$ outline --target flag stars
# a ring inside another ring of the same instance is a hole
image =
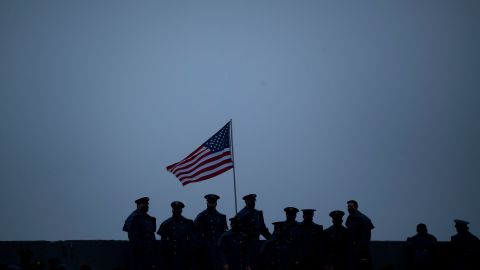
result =
[[[209,148],[212,152],[217,152],[229,147],[230,144],[229,139],[230,124],[229,123],[226,125],[205,143],[205,147]]]

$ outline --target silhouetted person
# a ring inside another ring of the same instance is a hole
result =
[[[171,202],[172,216],[163,222],[160,226],[157,232],[161,237],[161,248],[162,260],[164,268],[162,269],[173,270],[184,270],[192,268],[192,247],[194,235],[194,224],[192,220],[186,218],[181,215],[184,204],[178,201]]]
[[[295,255],[292,250],[293,244],[289,238],[288,233],[288,226],[284,220],[279,222],[274,222],[274,233],[269,239],[265,241],[261,249],[259,254],[259,258],[261,269],[270,270],[287,270],[298,269],[298,265],[296,264]]]
[[[255,209],[256,199],[256,194],[250,194],[243,197],[245,203],[245,207],[241,210],[240,210],[236,216],[240,218],[240,221],[242,225],[242,232],[248,235],[250,239],[259,240],[260,235],[264,236],[267,240],[271,235],[269,231],[264,222],[263,212],[259,210]]]
[[[137,209],[132,212],[127,218],[123,227],[123,231],[127,232],[131,248],[133,269],[137,270],[151,269],[153,263],[155,246],[155,240],[156,218],[153,217],[147,214],[149,207],[149,197],[143,197],[136,200]]]
[[[229,219],[231,223],[231,228],[228,232],[223,233],[219,240],[218,245],[220,249],[220,257],[223,270],[251,270],[252,250],[251,242],[246,234],[241,231],[241,221],[239,217],[234,217]]]
[[[300,222],[296,221],[297,213],[300,211],[296,208],[294,207],[285,207],[284,210],[286,217],[284,224],[286,232],[285,232],[287,237],[289,241],[293,242],[293,241],[298,239],[299,235],[299,228]]]
[[[347,229],[343,225],[343,216],[346,214],[342,211],[338,210],[335,210],[329,213],[329,215],[332,219],[332,225],[324,231],[325,237],[325,244],[326,254],[325,258],[327,267],[327,269],[332,270],[346,270],[347,268],[348,237],[348,233]]]
[[[218,245],[218,241],[221,235],[227,231],[228,229],[225,215],[220,213],[216,209],[217,201],[220,197],[214,194],[209,194],[204,196],[207,202],[207,209],[198,214],[194,222],[199,245],[197,253],[199,260],[199,269],[211,270],[220,269],[221,265],[219,256],[220,254]]]
[[[453,263],[454,269],[462,270],[467,269],[480,269],[479,259],[479,239],[469,231],[468,222],[463,220],[454,219],[457,234],[451,237],[451,245],[453,253],[454,259]]]
[[[349,215],[346,221],[346,225],[348,232],[348,269],[352,270],[361,269],[371,269],[372,267],[370,249],[371,231],[374,227],[370,219],[358,210],[358,203],[354,200],[349,200],[347,203],[347,208]]]
[[[304,250],[302,250],[303,246],[300,237],[300,222],[296,221],[297,213],[300,211],[294,207],[285,207],[284,210],[286,218],[284,222],[280,227],[285,231],[284,233],[285,237],[290,245],[291,245],[290,250],[292,254],[292,258],[293,262],[292,267],[296,267],[296,269],[299,269],[303,258],[303,254]],[[275,230],[273,234],[275,235]]]
[[[249,238],[253,247],[253,251],[252,266],[255,270],[256,258],[260,249],[261,244],[259,241],[259,236],[261,235],[267,239],[271,237],[270,233],[264,222],[263,212],[259,210],[255,209],[256,199],[256,194],[250,194],[243,197],[243,199],[245,202],[245,207],[239,211],[236,217],[240,218],[241,228],[242,232],[246,234]]]
[[[436,237],[428,233],[427,227],[424,223],[417,224],[417,234],[411,237],[407,237],[406,244],[408,258],[408,262],[410,269],[415,270],[419,270],[423,269],[425,270],[436,269],[435,264],[436,255],[437,249],[437,241]]]
[[[300,265],[300,269],[308,270],[319,269],[324,265],[324,235],[323,226],[315,223],[313,220],[315,209],[303,209],[303,221],[298,225],[299,233],[298,240],[293,241],[300,243],[294,245],[295,249],[294,251],[296,263]]]

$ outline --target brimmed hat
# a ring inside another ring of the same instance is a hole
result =
[[[148,204],[149,202],[149,197],[142,197],[135,200],[136,205],[137,204],[142,204],[140,203],[144,204]]]
[[[257,199],[256,198],[257,195],[255,194],[247,194],[249,195],[245,195],[243,198],[243,200]]]
[[[289,213],[298,213],[299,211],[297,208],[293,207],[287,207],[285,209],[284,207],[284,211],[288,214]]]
[[[344,218],[342,217],[346,214],[343,211],[339,210],[335,210],[329,213],[329,215],[330,217],[335,218]]]
[[[171,203],[171,207],[174,209],[183,209],[185,206],[182,202],[178,201],[174,201]]]
[[[209,202],[215,202],[221,197],[215,194],[208,194],[203,197]]]

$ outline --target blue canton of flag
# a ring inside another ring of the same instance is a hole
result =
[[[230,134],[231,122],[228,122],[225,126],[216,133],[204,143],[184,159],[176,163],[166,166],[167,170],[174,174],[180,181],[184,185],[209,179],[214,177],[233,168],[234,165],[232,157],[230,141]]]

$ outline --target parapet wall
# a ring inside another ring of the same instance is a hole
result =
[[[94,270],[110,270],[117,267],[127,267],[130,256],[128,241],[82,240],[73,240],[71,241],[57,241],[53,242],[43,241],[0,241],[0,263],[13,264],[19,264],[19,258],[18,252],[22,249],[30,249],[33,253],[33,259],[47,260],[54,257],[58,258],[72,269],[79,269],[82,264],[90,265]],[[371,244],[374,269],[407,269],[405,253],[404,242],[398,241],[373,241]],[[449,265],[449,258],[448,243],[442,241],[439,245],[439,253],[440,265],[444,266]]]

